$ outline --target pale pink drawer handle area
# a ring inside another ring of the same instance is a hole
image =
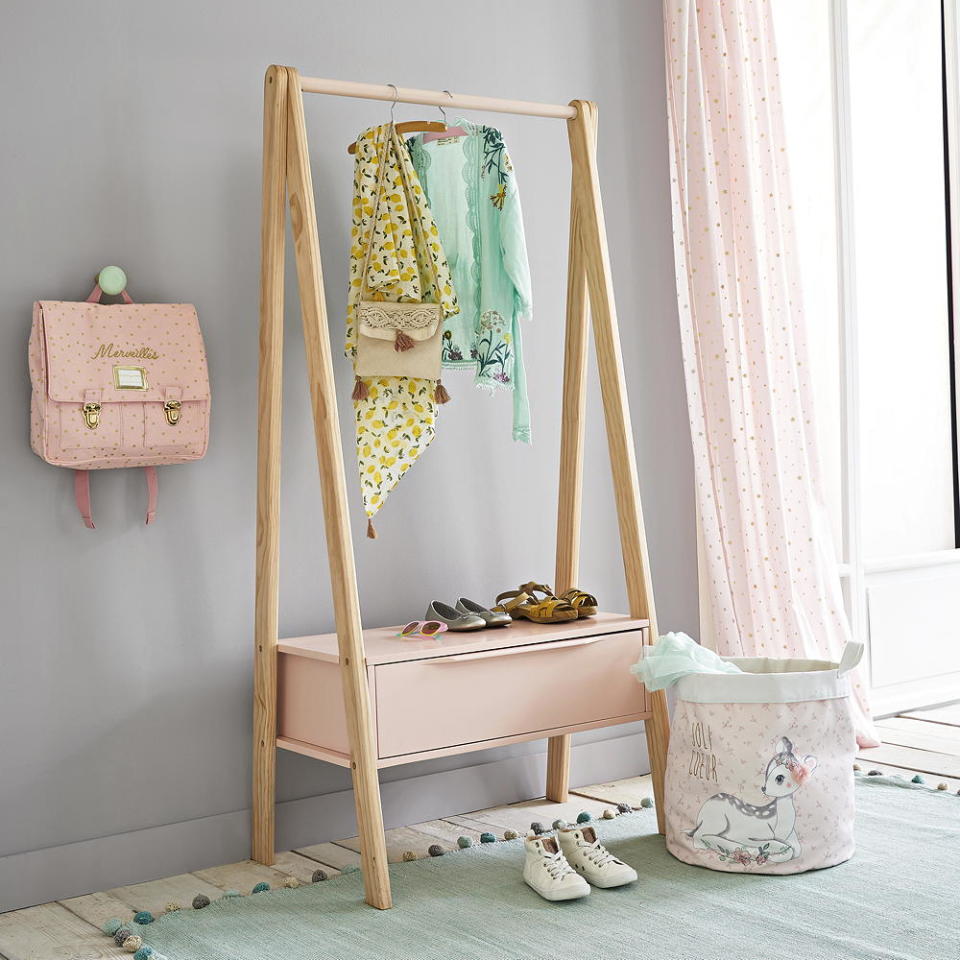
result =
[[[374,680],[379,757],[383,759],[508,738],[516,739],[542,731],[604,725],[645,712],[645,691],[629,671],[642,652],[643,630],[628,631],[551,640],[547,632],[544,642],[475,650],[426,659],[376,665]]]
[[[539,653],[568,649],[592,644],[605,639],[603,635],[573,640],[552,642],[542,645],[523,647],[513,647],[504,649],[483,651],[433,659],[424,662],[434,665],[440,665],[458,662],[471,661],[517,655]]]

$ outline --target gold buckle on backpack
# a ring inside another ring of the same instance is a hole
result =
[[[82,413],[87,427],[91,429],[96,429],[99,425],[100,420],[101,404],[98,402],[87,402],[83,404]]]
[[[168,400],[164,402],[164,411],[167,421],[171,425],[175,425],[179,422],[181,415],[181,402],[178,400]]]

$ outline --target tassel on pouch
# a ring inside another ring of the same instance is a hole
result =
[[[361,401],[367,399],[369,395],[369,390],[364,380],[358,375],[355,378],[355,384],[351,396],[354,401]]]
[[[400,352],[404,352],[415,347],[415,341],[402,330],[398,330],[396,334],[394,346],[395,351]]]
[[[437,404],[445,404],[449,402],[451,398],[449,394],[443,385],[442,381],[438,380],[435,388],[434,399]]]
[[[368,518],[367,533],[367,538],[372,540],[378,538],[378,534],[372,522],[372,519]]]

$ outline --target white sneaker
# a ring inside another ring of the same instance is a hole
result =
[[[590,888],[586,881],[574,871],[568,863],[554,837],[528,836],[525,840],[525,861],[523,871],[523,880],[543,898],[552,901],[576,899],[590,894]]]
[[[601,888],[610,888],[637,881],[638,875],[634,869],[614,856],[601,844],[593,827],[586,826],[579,828],[569,828],[558,831],[559,846],[569,865],[592,885]]]

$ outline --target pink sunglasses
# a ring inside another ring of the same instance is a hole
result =
[[[402,628],[396,636],[403,638],[419,637],[432,638],[444,632],[448,629],[447,624],[434,620],[426,621],[412,621]]]

